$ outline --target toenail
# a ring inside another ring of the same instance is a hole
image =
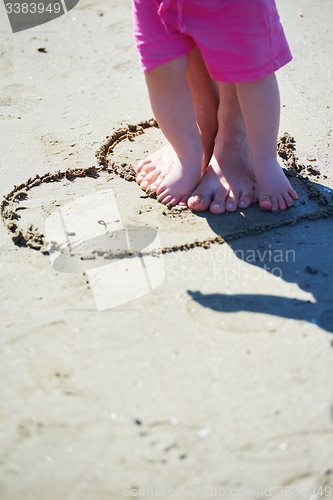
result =
[[[198,195],[197,194],[194,198],[194,202],[197,203],[205,204],[204,203],[205,201],[203,197],[201,197]]]
[[[232,203],[228,203],[227,208],[232,209],[233,208],[233,204]]]
[[[212,208],[216,209],[220,209],[220,204],[215,203],[212,207]]]
[[[156,186],[155,185],[151,185],[153,186],[150,186],[150,192],[153,192],[157,190]]]
[[[244,207],[245,205],[245,201],[241,200],[243,201],[240,201],[239,205],[240,207]]]

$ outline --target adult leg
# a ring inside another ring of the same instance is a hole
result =
[[[210,208],[211,212],[218,214],[227,211],[233,211],[238,208],[245,208],[256,201],[256,187],[247,138],[246,129],[238,99],[235,84],[227,83],[218,83],[220,93],[218,115],[218,131],[215,141],[213,161],[203,174],[200,184],[189,199],[188,206],[194,210],[200,211]]]

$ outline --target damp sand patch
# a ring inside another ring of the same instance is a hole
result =
[[[283,226],[291,226],[304,219],[326,218],[333,215],[333,204],[332,191],[320,184],[320,174],[316,169],[312,172],[298,162],[295,152],[295,142],[289,134],[285,134],[279,139],[278,152],[284,163],[290,182],[299,195],[299,200],[294,203],[293,207],[283,212],[263,212],[257,204],[246,209],[220,215],[214,215],[209,212],[199,213],[180,207],[167,207],[159,203],[154,196],[146,195],[135,182],[135,166],[138,160],[163,145],[164,139],[155,121],[150,120],[134,125],[128,125],[119,129],[107,138],[96,153],[97,165],[84,169],[69,169],[34,177],[22,183],[5,196],[1,206],[1,214],[15,244],[28,247],[48,253],[48,249],[44,234],[45,221],[47,217],[60,208],[73,201],[109,188],[113,189],[124,227],[150,227],[158,232],[164,253],[198,247],[208,248],[212,243],[221,243],[252,234],[259,234]]]

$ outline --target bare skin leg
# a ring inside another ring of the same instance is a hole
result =
[[[217,111],[219,99],[217,85],[211,78],[206,67],[199,49],[195,49],[190,55],[186,77],[191,90],[195,116],[202,142],[204,152],[202,166],[202,171],[206,168],[212,156],[214,145],[214,141],[217,131]],[[138,163],[137,168],[138,175],[137,180],[143,190],[150,192],[157,191],[161,183],[168,173],[173,169],[174,165],[177,161],[177,156],[171,145],[168,144]],[[186,206],[186,195],[180,204]]]
[[[239,84],[218,83],[220,98],[218,113],[218,133],[215,138],[216,129],[215,116],[216,96],[214,84],[210,79],[200,53],[194,51],[191,56],[196,63],[189,67],[187,77],[192,93],[196,118],[204,148],[202,167],[204,172],[199,185],[190,196],[186,195],[180,198],[179,204],[183,205],[187,203],[191,209],[201,211],[209,208],[214,213],[221,213],[247,207],[259,199],[261,208],[265,210],[283,210],[292,205],[292,200],[297,199],[297,195],[290,185],[277,161],[276,144],[279,122],[279,92],[274,74],[258,82]],[[149,186],[152,191],[159,188],[164,179],[176,166],[178,159],[173,149],[169,145],[138,164],[139,176],[138,180],[144,190]],[[213,137],[215,137],[214,160],[205,170],[211,155]],[[177,198],[168,197],[161,200],[167,203],[177,204]],[[251,155],[247,137],[247,130],[251,143]],[[205,76],[198,80],[198,73]],[[246,127],[242,116],[246,117]],[[254,173],[258,180],[257,187]],[[255,165],[254,171],[251,163]],[[206,128],[201,124],[206,123]]]
[[[158,199],[161,203],[175,205],[187,199],[200,180],[204,151],[198,127],[196,122],[191,91],[186,76],[190,56],[184,56],[170,61],[155,68],[145,74],[151,106],[155,117],[164,135],[173,147],[177,157],[173,163],[172,168],[161,183],[157,190]]]
[[[280,105],[279,92],[275,74],[258,81],[249,83],[236,83],[236,89],[240,105],[246,126],[252,161],[258,188],[258,195],[260,206],[263,210],[284,210],[292,205],[293,201],[298,199],[297,193],[292,188],[277,160],[277,152],[276,148],[280,114]],[[219,88],[222,92],[222,84]]]
[[[228,211],[234,211],[238,208],[245,208],[257,201],[256,196],[256,186],[244,121],[239,103],[235,84],[227,83],[219,83],[220,93],[220,102],[218,112],[218,132],[215,139],[214,158],[211,164],[205,171],[199,185],[188,200],[188,205],[192,210],[201,211],[209,209],[213,213],[218,214]]]

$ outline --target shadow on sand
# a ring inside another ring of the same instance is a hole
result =
[[[333,218],[331,213],[332,199],[332,191],[318,183],[313,183],[307,180],[310,190],[314,188],[326,194],[327,203],[322,214],[318,217],[302,218],[298,221],[260,233],[245,235],[227,242],[237,258],[261,269],[280,277],[287,283],[296,283],[300,289],[312,294],[313,301],[270,295],[261,295],[258,281],[253,281],[254,294],[228,295],[223,293],[211,294],[204,294],[199,291],[188,291],[189,295],[199,304],[216,312],[231,313],[243,311],[268,314],[279,317],[306,321],[315,324],[329,332],[333,333],[333,261],[332,257],[333,239]],[[205,218],[212,229],[217,235],[221,234],[221,219],[226,215],[216,216],[206,212],[197,215]],[[230,218],[230,213],[225,216]]]

